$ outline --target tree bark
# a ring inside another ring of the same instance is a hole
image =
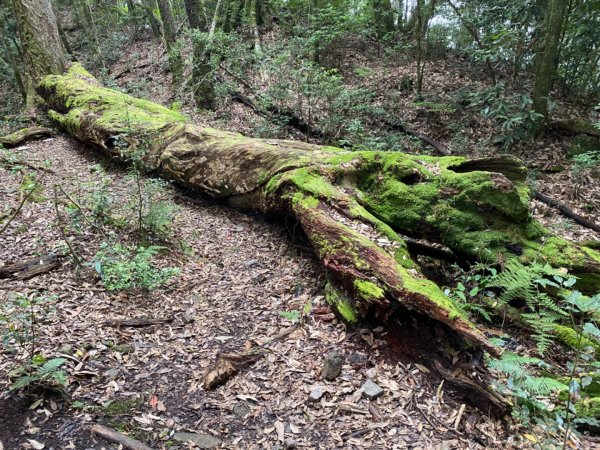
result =
[[[409,310],[432,319],[494,355],[499,352],[449,300],[438,286],[423,275],[408,251],[404,236],[436,242],[467,258],[499,263],[515,257],[526,263],[535,260],[566,268],[587,281],[592,289],[600,288],[600,253],[551,235],[531,218],[528,210],[530,193],[525,183],[526,170],[517,159],[506,157],[468,161],[461,157],[437,157],[406,155],[398,152],[354,151],[292,141],[254,139],[189,123],[183,115],[153,103],[104,88],[78,64],[74,64],[67,75],[45,77],[38,90],[51,109],[50,116],[67,132],[82,141],[125,159],[130,152],[145,150],[144,163],[147,168],[194,190],[222,200],[234,207],[254,210],[267,214],[292,215],[301,225],[327,272],[327,299],[347,321],[353,322],[372,313],[384,320],[396,312]]]
[[[174,23],[170,5],[169,0],[158,0],[158,5],[161,17],[163,27],[163,37],[165,45],[167,52],[170,52],[176,40],[175,24]]]
[[[544,127],[549,118],[548,103],[548,97],[550,93],[556,73],[560,48],[560,41],[568,0],[548,0],[543,26],[543,30],[541,43],[536,55],[534,85],[532,97],[533,103],[533,109],[543,117],[538,120],[534,133],[537,137],[543,133]]]
[[[60,74],[64,72],[67,60],[65,52],[60,36],[56,17],[50,0],[13,0],[13,8],[18,28],[19,36],[22,45],[23,59],[27,77],[24,81],[26,96],[26,108],[34,107],[35,92],[34,87],[43,77],[49,74]]]

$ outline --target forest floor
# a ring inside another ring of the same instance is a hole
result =
[[[428,371],[428,356],[419,352],[419,343],[407,335],[425,335],[423,330],[406,330],[407,336],[394,336],[379,327],[349,329],[337,320],[322,298],[322,273],[299,240],[288,239],[293,232],[280,222],[270,223],[185,194],[170,186],[166,195],[181,208],[175,226],[175,242],[184,243],[188,251],[176,251],[158,259],[159,265],[181,267],[181,274],[166,286],[143,294],[110,293],[103,288],[93,271],[78,270],[69,257],[55,270],[27,281],[3,280],[0,291],[0,303],[19,293],[55,298],[48,306],[37,306],[36,348],[47,357],[65,357],[70,381],[69,400],[37,392],[18,394],[7,392],[5,377],[0,402],[1,442],[5,449],[33,448],[62,449],[119,448],[91,435],[89,426],[97,422],[125,432],[157,448],[190,448],[172,439],[175,432],[188,432],[220,440],[224,448],[421,448],[507,448],[508,428],[503,424],[472,408],[462,395],[449,389]],[[45,199],[27,205],[0,237],[0,260],[6,265],[53,252],[62,252],[64,244],[56,224],[52,192],[56,184],[78,199],[96,184],[98,163],[106,168],[116,206],[129,203],[134,182],[124,171],[69,138],[58,137],[30,143],[13,151],[20,159],[39,165],[48,160],[54,173],[39,175]],[[246,343],[264,343],[292,324],[281,312],[302,311],[308,302],[313,306],[295,333],[270,345],[266,356],[213,392],[201,387],[203,375],[221,351],[241,351]],[[81,259],[89,262],[105,237],[88,229],[72,238]],[[334,349],[346,356],[341,375],[334,381],[324,381],[320,375],[323,359]],[[23,174],[2,167],[2,197],[16,200]],[[168,323],[139,328],[115,327],[110,321],[143,317],[173,319]],[[384,395],[376,400],[365,399],[361,387],[370,378],[384,390]],[[17,362],[12,354],[0,354],[0,372],[6,374]],[[325,392],[320,399],[311,401],[310,394],[321,387]]]

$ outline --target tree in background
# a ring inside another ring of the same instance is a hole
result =
[[[566,0],[548,0],[546,11],[539,35],[540,35],[540,42],[535,55],[535,64],[534,85],[532,97],[534,110],[542,116],[537,122],[534,133],[538,136],[542,134],[544,130],[544,125],[547,121],[549,116],[549,97],[557,72],[560,49],[560,44],[568,1]]]
[[[35,86],[43,76],[50,74],[62,74],[65,70],[67,62],[66,53],[59,33],[57,20],[51,0],[14,0],[13,5],[21,46],[21,52],[25,69],[24,91],[26,99],[26,108],[34,107],[35,93]]]

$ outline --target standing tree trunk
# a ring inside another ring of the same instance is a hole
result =
[[[176,31],[170,4],[168,0],[158,0],[158,4],[162,20],[164,45],[166,50],[173,82],[177,83],[181,80],[183,73],[183,64],[179,50],[175,48],[176,42]]]
[[[546,12],[542,27],[541,37],[541,41],[536,54],[534,85],[532,97],[533,101],[533,109],[542,116],[538,121],[534,131],[535,135],[539,137],[543,132],[546,123],[549,119],[549,113],[548,108],[549,96],[556,74],[560,49],[560,42],[568,0],[548,0]]]
[[[213,36],[216,28],[220,10],[221,0],[217,0],[213,17],[208,33],[203,32],[204,30],[197,28],[193,40],[193,55],[192,78],[195,102],[197,107],[202,110],[209,110],[214,109],[215,101],[214,75],[211,60],[211,49]],[[189,25],[202,23],[199,16],[200,11],[195,10],[192,16],[188,16]],[[186,6],[186,10],[189,14],[190,10]]]
[[[205,9],[204,4],[202,0],[184,0],[184,4],[188,20],[189,25],[191,29],[200,30],[206,30],[208,27],[208,20]]]
[[[143,10],[145,15],[148,20],[153,33],[154,38],[161,38],[162,35],[161,24],[160,22],[154,14],[152,7],[148,4],[149,0],[143,0],[140,4]]]
[[[61,40],[55,15],[51,0],[13,0],[13,7],[18,28],[19,36],[22,46],[23,60],[26,71],[26,77],[23,81],[26,95],[26,105],[28,109],[34,106],[35,94],[34,86],[47,74],[60,74],[64,72],[67,62],[65,51]]]
[[[394,12],[390,0],[373,0],[373,16],[377,37],[382,38],[386,34],[394,31]]]
[[[436,0],[429,0],[429,4],[424,0],[417,0],[414,14],[415,18],[415,30],[416,52],[416,98],[421,100],[423,83],[424,71],[428,50],[427,35],[429,27],[429,23],[434,13],[436,4]]]
[[[166,50],[170,52],[176,41],[175,23],[174,23],[170,5],[169,0],[158,0],[158,5],[161,17],[163,33],[163,37]]]

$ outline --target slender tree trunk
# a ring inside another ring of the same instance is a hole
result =
[[[13,7],[18,28],[19,36],[22,46],[23,61],[26,69],[26,78],[23,83],[26,94],[26,108],[34,107],[35,92],[34,87],[43,76],[50,74],[62,74],[66,68],[67,58],[59,33],[57,21],[52,4],[50,0],[13,0]]]
[[[220,11],[221,0],[217,0],[213,17],[208,34],[195,36],[193,40],[193,58],[192,77],[195,101],[198,108],[204,110],[209,110],[214,109],[215,103],[214,77],[213,68],[211,62],[211,50],[212,40],[215,32]],[[188,22],[196,24],[201,23],[196,10],[195,14],[191,19],[188,15]],[[198,29],[199,32],[203,31]]]
[[[378,38],[382,38],[387,33],[394,31],[394,14],[390,0],[373,0],[373,18],[374,20],[376,33]]]
[[[158,4],[161,16],[163,28],[163,37],[165,48],[166,50],[173,83],[177,84],[181,80],[183,73],[183,63],[179,49],[176,48],[176,32],[171,7],[169,0],[158,0]]]
[[[143,10],[145,15],[148,20],[153,33],[154,38],[161,38],[162,36],[161,23],[154,14],[152,7],[148,4],[149,0],[142,0],[141,6]]]
[[[158,0],[158,5],[161,17],[163,33],[163,37],[166,50],[169,52],[171,51],[176,41],[175,25],[173,19],[171,8],[169,0]]]
[[[436,0],[430,0],[428,4],[425,0],[417,0],[415,11],[415,27],[416,33],[415,37],[416,45],[416,96],[418,100],[422,97],[422,93],[424,70],[426,62],[426,58],[428,51],[427,38],[429,23],[434,13],[436,4]]]
[[[548,102],[549,104],[549,96],[556,74],[560,49],[559,45],[565,16],[565,12],[568,4],[568,0],[548,0],[546,12],[543,23],[542,38],[536,54],[534,85],[532,97],[533,101],[533,109],[543,117],[538,121],[534,133],[538,137],[543,133],[546,123],[549,119]]]
[[[208,20],[204,4],[201,0],[184,0],[184,4],[188,20],[189,25],[191,29],[206,31],[208,28]]]

